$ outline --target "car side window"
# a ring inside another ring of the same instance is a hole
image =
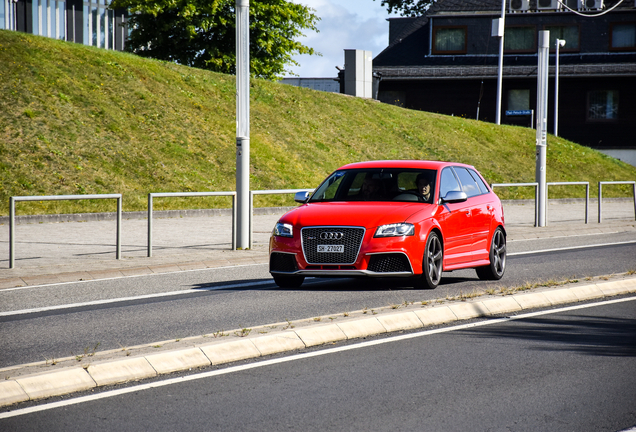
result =
[[[463,191],[466,193],[469,198],[481,194],[481,191],[478,185],[468,171],[468,170],[462,167],[453,167],[458,176],[462,184]]]
[[[454,174],[450,168],[446,168],[441,172],[440,187],[440,197],[442,198],[446,196],[448,192],[453,191],[461,191],[460,186]]]
[[[478,185],[483,195],[489,192],[489,190],[487,186],[484,182],[482,178],[473,170],[468,170]]]

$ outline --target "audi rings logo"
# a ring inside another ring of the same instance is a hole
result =
[[[324,232],[320,234],[320,239],[325,240],[339,240],[343,238],[344,236],[345,235],[341,232]]]

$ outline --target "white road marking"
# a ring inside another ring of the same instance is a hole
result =
[[[572,306],[530,313],[497,319],[490,319],[478,322],[424,331],[338,347],[278,358],[201,373],[118,389],[56,402],[0,413],[0,419],[24,415],[78,404],[86,402],[109,398],[131,393],[218,376],[268,366],[348,351],[437,334],[491,325],[539,316],[619,303],[636,300],[636,296],[620,299],[610,300],[589,304]]]
[[[75,308],[89,306],[101,305],[120,302],[133,301],[142,299],[146,299],[166,297],[199,293],[203,291],[210,291],[249,287],[259,285],[272,284],[274,280],[264,280],[266,281],[233,284],[231,285],[223,285],[211,287],[166,292],[119,298],[98,300],[86,302],[52,306],[14,311],[0,312],[0,317],[41,312],[71,308]]]
[[[25,286],[2,289],[0,293],[4,292],[28,289],[35,289],[54,286],[60,286],[74,284],[87,283],[100,281],[104,281],[129,278],[146,277],[171,274],[181,273],[196,272],[210,270],[217,270],[266,265],[268,263],[259,263],[257,264],[248,264],[232,266],[227,266],[210,268],[200,269],[183,270],[172,272],[155,273],[124,276],[108,278],[94,279],[83,280],[37,285]],[[125,267],[119,270],[126,270]]]
[[[538,238],[518,239],[510,240],[507,242],[511,243],[513,242],[536,241],[550,239],[570,238],[575,237],[583,237],[601,235],[618,234],[624,231],[611,231],[613,232],[591,233],[575,235],[569,235],[557,236],[545,238]]]
[[[223,285],[210,287],[151,294],[119,298],[98,300],[87,302],[52,306],[12,311],[0,312],[0,317],[43,312],[54,310],[59,310],[82,307],[108,304],[120,302],[135,301],[141,299],[149,299],[182,295],[193,294],[197,294],[203,291],[211,291],[251,287],[263,285],[270,285],[274,284],[273,279],[256,282],[242,283],[227,285]],[[305,284],[317,283],[318,281],[307,280]]]
[[[599,244],[587,245],[575,246],[559,248],[529,251],[512,253],[508,253],[507,256],[518,256],[525,255],[538,254],[552,252],[563,251],[601,247],[621,245],[628,244],[632,244],[636,243],[636,240],[631,241],[618,242]]]

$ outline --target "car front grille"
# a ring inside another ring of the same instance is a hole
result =
[[[310,227],[301,229],[303,250],[307,264],[352,264],[356,261],[365,232],[365,228],[341,227]],[[318,252],[318,245],[344,245],[344,253]]]
[[[297,264],[296,260],[295,255],[287,253],[282,253],[272,252],[270,256],[270,271],[285,272],[294,272],[298,270]]]
[[[367,269],[372,272],[384,273],[399,272],[412,272],[408,258],[404,255],[400,253],[393,253],[389,254],[379,254],[370,256],[369,264]]]

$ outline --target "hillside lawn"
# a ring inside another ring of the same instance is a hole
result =
[[[8,215],[9,196],[123,193],[123,211],[141,211],[146,209],[148,192],[235,191],[235,77],[130,55],[16,32],[0,30],[0,215]],[[490,183],[535,181],[535,130],[410,110],[369,100],[289,86],[255,78],[251,82],[251,190],[316,187],[325,176],[347,162],[382,159],[424,159],[456,161],[474,165]],[[592,197],[597,194],[597,181],[636,180],[636,168],[591,149],[560,138],[548,137],[547,181],[590,181]],[[113,200],[20,202],[17,214],[37,214],[116,211]],[[156,200],[154,209],[230,207],[229,197],[213,198],[176,198]],[[266,195],[255,198],[255,206],[294,205],[291,196]],[[585,197],[584,187],[550,187],[550,198]],[[503,199],[532,198],[533,188],[497,189]],[[631,196],[630,186],[606,186],[603,197]]]

